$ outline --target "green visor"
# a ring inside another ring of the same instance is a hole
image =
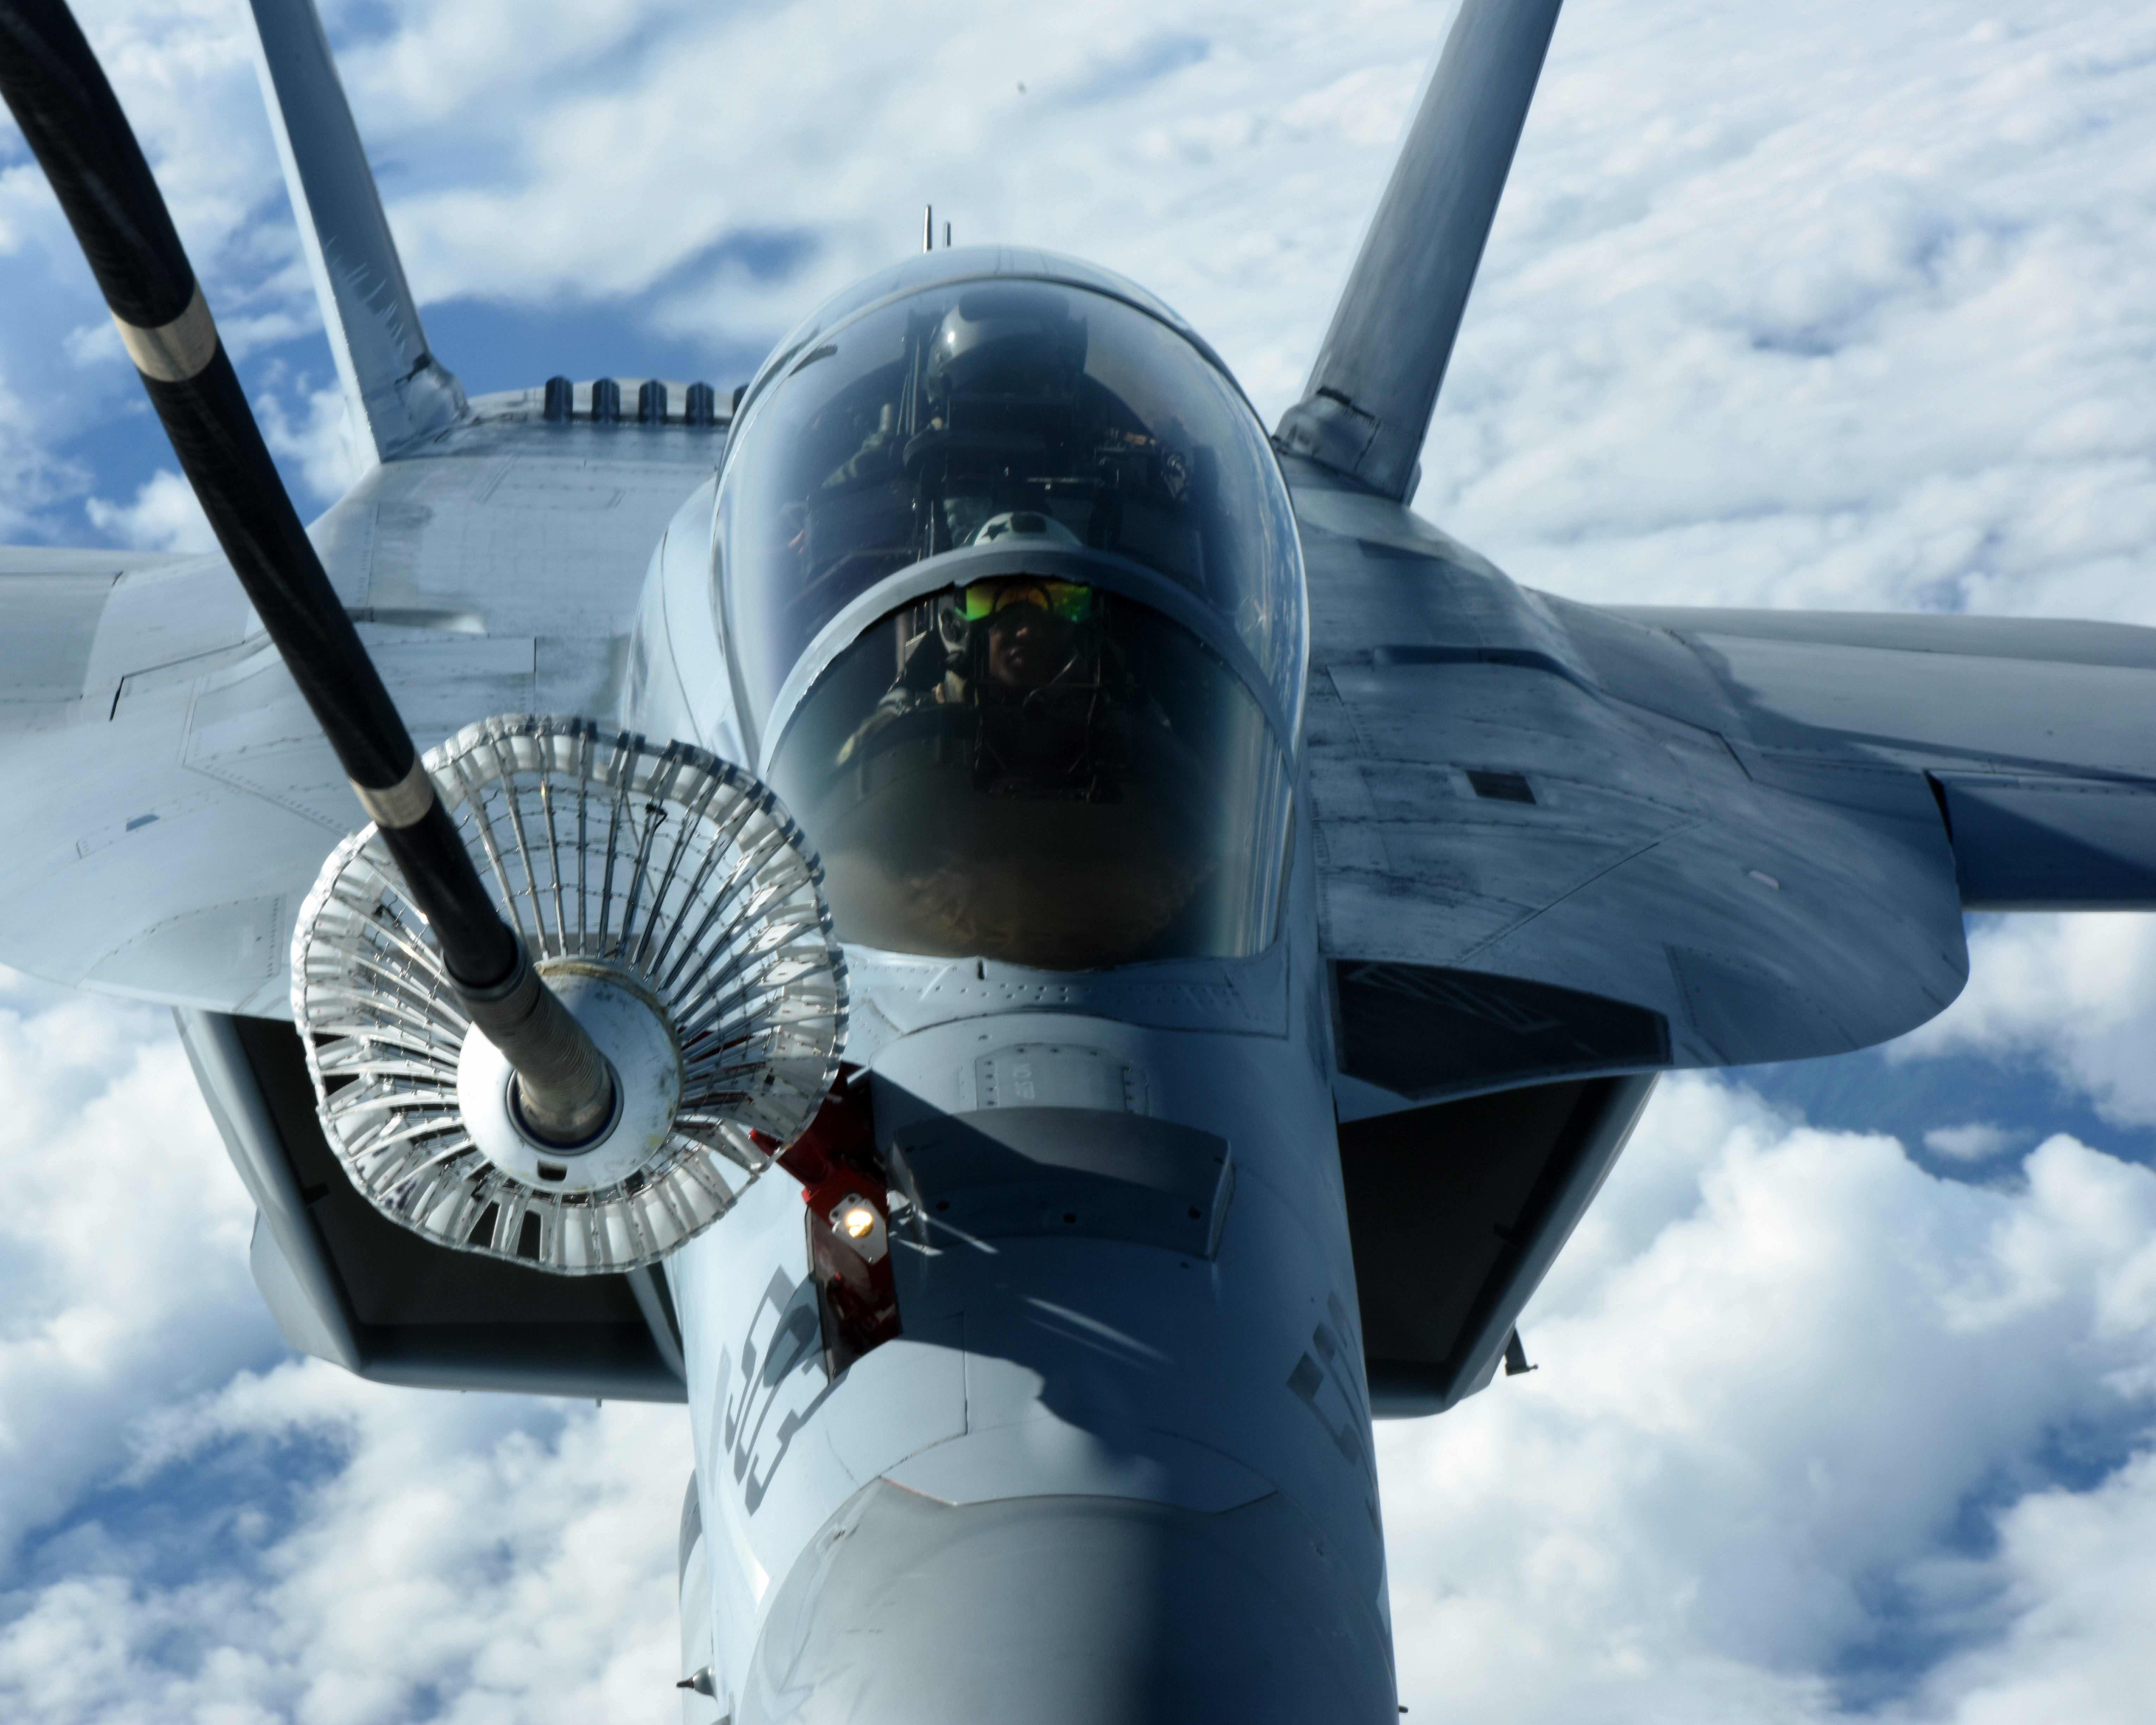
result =
[[[1009,609],[1029,606],[1074,623],[1091,615],[1095,596],[1091,586],[1063,580],[1029,576],[1017,576],[976,582],[962,590],[963,615],[968,622],[978,621]]]

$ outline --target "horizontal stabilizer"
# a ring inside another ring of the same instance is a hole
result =
[[[1284,415],[1276,432],[1283,447],[1399,500],[1414,492],[1419,455],[1453,344],[1558,17],[1561,0],[1465,0],[1334,313],[1302,399]]]
[[[367,466],[388,459],[454,423],[465,409],[465,396],[455,378],[433,359],[318,13],[311,0],[252,0],[260,74],[273,130],[346,404],[356,454]]]

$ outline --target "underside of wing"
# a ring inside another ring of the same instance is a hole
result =
[[[1339,1145],[1373,1409],[1382,1417],[1435,1413],[1484,1387],[1507,1353],[1523,1308],[1614,1165],[1654,1087],[1652,1074],[1532,1084],[1342,1123]]]
[[[259,1210],[249,1257],[255,1280],[290,1345],[373,1381],[424,1387],[677,1402],[685,1398],[680,1335],[663,1271],[651,1267],[620,1274],[566,1278],[490,1256],[458,1252],[390,1221],[354,1187],[324,1135],[299,1035],[290,1023],[183,1010],[178,1015],[182,1040],[233,1160]]]

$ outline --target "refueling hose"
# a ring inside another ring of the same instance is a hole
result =
[[[0,89],[74,232],[176,455],[223,550],[438,940],[449,976],[470,1017],[516,1068],[524,1117],[549,1142],[567,1149],[590,1139],[612,1116],[613,1079],[589,1038],[533,971],[521,942],[500,915],[422,764],[413,742],[326,574],[277,472],[143,153],[96,59],[64,0],[0,0]]]

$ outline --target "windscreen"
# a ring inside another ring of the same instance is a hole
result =
[[[1270,940],[1288,822],[1286,762],[1272,727],[1241,677],[1186,629],[1142,604],[1081,581],[1003,574],[924,596],[875,622],[817,678],[795,711],[767,770],[773,787],[819,847],[837,932],[846,940],[914,954],[987,957],[1051,970],[1090,970],[1145,960],[1250,955]]]
[[[751,730],[765,733],[779,691],[817,634],[853,601],[911,564],[1022,530],[1140,564],[1191,595],[1246,652],[1291,731],[1300,709],[1306,623],[1297,540],[1283,481],[1259,425],[1230,381],[1186,338],[1146,312],[1104,294],[1055,281],[1004,278],[933,285],[827,329],[759,390],[736,435],[720,486],[716,551],[721,619]]]

